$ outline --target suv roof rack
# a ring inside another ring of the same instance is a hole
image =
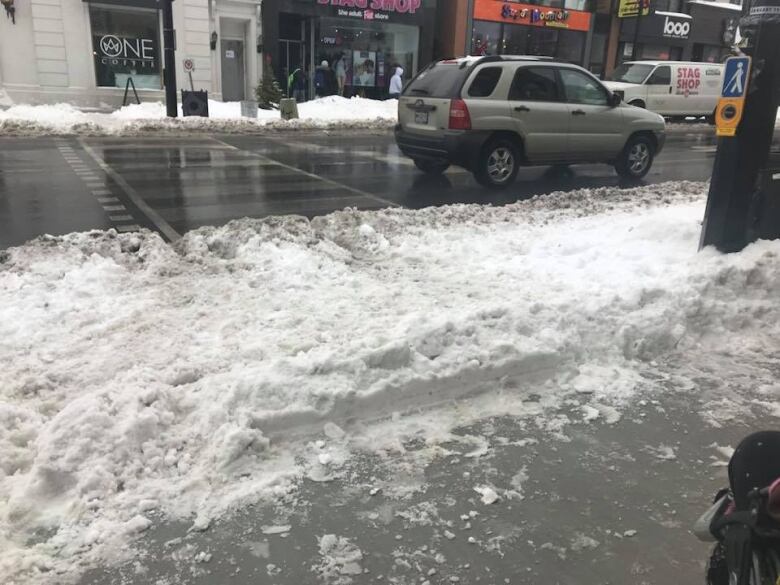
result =
[[[553,62],[557,61],[553,57],[545,56],[506,55],[492,55],[480,57],[464,57],[453,61],[460,61],[460,69],[468,67],[474,67],[480,64],[495,62]]]
[[[505,61],[554,61],[555,59],[549,56],[537,56],[515,55],[494,55],[483,57],[479,62],[479,63]]]

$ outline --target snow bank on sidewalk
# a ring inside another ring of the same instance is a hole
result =
[[[33,106],[27,105],[16,105],[0,112],[0,133],[11,135],[70,134],[99,135],[132,135],[149,132],[183,131],[188,132],[252,132],[287,129],[387,128],[395,124],[397,117],[397,100],[380,101],[354,97],[350,99],[333,96],[299,104],[299,120],[282,121],[278,111],[260,110],[257,119],[241,118],[240,102],[221,102],[209,100],[210,118],[183,118],[179,107],[180,118],[176,120],[167,119],[164,104],[158,102],[129,105],[109,114],[81,111],[67,104]]]
[[[312,451],[312,438],[323,438],[322,445],[342,444],[365,432],[367,449],[399,445],[405,418],[394,414],[439,405],[416,432],[432,444],[453,425],[481,417],[526,412],[528,396],[539,396],[531,410],[535,423],[557,433],[564,421],[554,408],[577,397],[583,425],[595,420],[616,421],[660,356],[727,347],[733,352],[776,347],[779,331],[780,242],[760,242],[733,256],[697,250],[706,185],[677,183],[631,190],[610,188],[553,195],[499,208],[465,205],[419,210],[345,211],[312,220],[293,217],[245,220],[189,233],[172,248],[153,234],[132,235],[98,232],[43,238],[0,254],[0,532],[0,582],[63,583],[93,564],[108,563],[130,553],[129,545],[162,518],[188,519],[197,531],[249,500],[287,498],[305,460],[323,475],[346,451]],[[469,407],[448,408],[453,399],[469,395]],[[651,391],[663,391],[652,377]]]

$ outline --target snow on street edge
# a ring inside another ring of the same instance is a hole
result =
[[[172,247],[153,234],[130,235],[96,232],[43,238],[0,253],[0,541],[0,580],[23,583],[72,580],[87,566],[115,561],[132,553],[128,546],[159,517],[188,519],[196,530],[249,501],[283,499],[302,473],[325,473],[329,462],[307,448],[307,438],[324,429],[330,439],[354,434],[353,448],[378,449],[412,432],[433,443],[447,439],[453,424],[499,414],[524,414],[522,398],[532,391],[543,396],[541,418],[569,395],[584,398],[583,421],[615,421],[643,383],[643,375],[659,356],[722,349],[750,352],[778,346],[779,242],[758,242],[739,254],[696,253],[707,185],[699,183],[669,183],[629,190],[607,188],[555,194],[503,207],[460,205],[419,210],[344,211],[311,220],[293,217],[233,221],[225,227],[194,230]],[[423,425],[406,423],[403,413],[433,407]],[[450,410],[451,400],[477,395],[468,412]],[[378,421],[370,430],[354,422]]]

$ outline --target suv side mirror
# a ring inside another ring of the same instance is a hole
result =
[[[610,97],[609,102],[610,106],[615,107],[619,106],[620,105],[622,101],[622,97],[618,94],[616,93],[612,93]]]

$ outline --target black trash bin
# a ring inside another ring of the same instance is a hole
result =
[[[780,153],[772,152],[769,163],[765,168],[760,170],[757,188],[752,197],[748,229],[748,241],[753,241],[757,239],[780,239]]]
[[[208,92],[203,90],[199,91],[182,90],[182,108],[184,117],[190,116],[209,117],[208,100]]]

